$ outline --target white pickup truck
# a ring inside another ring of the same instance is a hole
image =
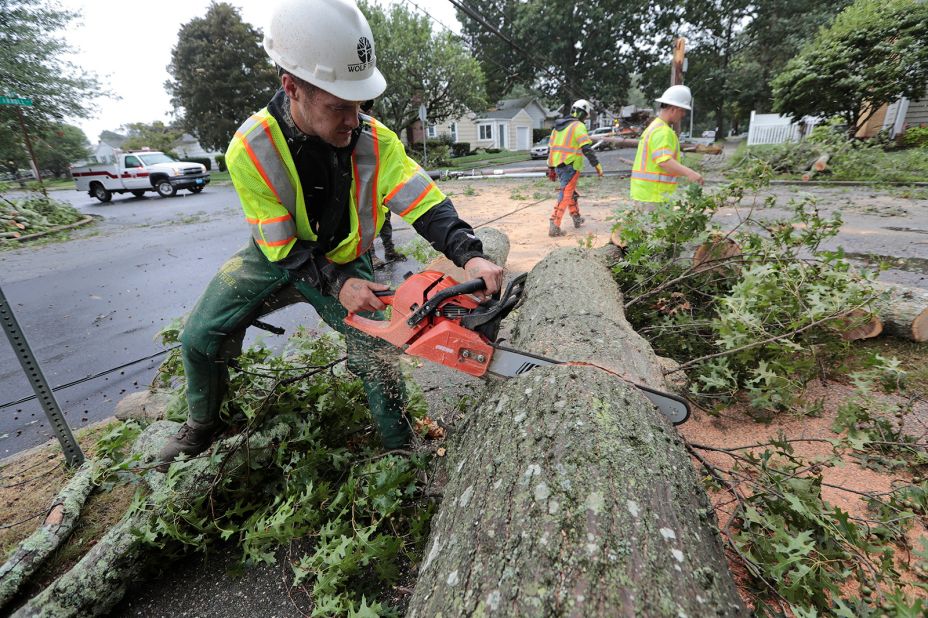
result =
[[[139,151],[135,152],[116,153],[116,164],[96,164],[71,168],[71,174],[76,184],[76,190],[84,191],[101,202],[110,202],[113,193],[131,193],[136,197],[142,197],[146,191],[156,191],[161,197],[173,197],[179,189],[187,189],[194,193],[198,193],[210,182],[210,176],[202,164],[190,162],[176,161],[163,153],[154,151]]]

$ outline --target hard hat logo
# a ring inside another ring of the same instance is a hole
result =
[[[373,68],[375,64],[372,44],[368,38],[361,36],[357,45],[357,54],[361,62],[354,64],[348,64],[347,68],[349,73],[365,72],[369,67]]]
[[[373,56],[373,46],[368,38],[362,36],[358,42],[357,48],[358,56],[362,63],[367,63],[371,61]]]

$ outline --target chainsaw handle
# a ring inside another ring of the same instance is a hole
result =
[[[450,298],[467,294],[471,294],[486,289],[486,283],[482,278],[478,278],[449,287],[437,293],[411,314],[407,320],[407,324],[411,327],[416,325],[428,316],[434,312],[441,303]]]
[[[385,290],[375,290],[374,295],[382,300],[385,304],[392,305],[396,290],[392,289]]]

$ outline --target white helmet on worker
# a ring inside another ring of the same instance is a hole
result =
[[[372,32],[366,19],[353,0],[282,0],[273,11],[270,21],[265,30],[264,47],[271,59],[282,69],[311,84],[337,97],[350,101],[366,101],[380,96],[386,88],[386,81],[376,66],[376,57]]]
[[[684,85],[674,85],[667,89],[660,98],[656,99],[656,102],[677,107],[691,111],[692,95],[690,89]]]
[[[572,104],[571,109],[571,115],[576,117],[578,112],[582,113],[586,116],[590,116],[592,111],[592,107],[591,103],[587,100],[583,99],[578,99]]]

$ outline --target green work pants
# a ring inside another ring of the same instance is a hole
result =
[[[345,335],[348,355],[347,368],[362,379],[372,415],[385,447],[391,449],[406,446],[411,435],[409,424],[404,415],[407,399],[403,377],[397,365],[399,350],[386,342],[343,324],[348,311],[335,298],[323,294],[288,271],[268,261],[254,243],[250,243],[225,263],[209,284],[187,320],[181,337],[182,355],[187,383],[188,418],[196,424],[211,424],[218,419],[221,404],[228,390],[229,376],[227,361],[240,355],[245,332],[254,319],[267,312],[270,307],[277,308],[306,299],[329,326]],[[348,265],[355,277],[373,281],[373,272],[369,258],[365,255]],[[384,317],[379,313],[363,315],[377,319]]]

